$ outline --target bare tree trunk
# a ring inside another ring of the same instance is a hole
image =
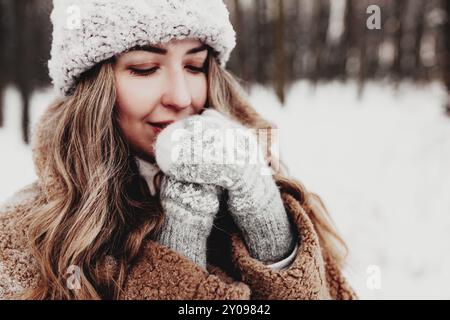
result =
[[[445,107],[448,116],[450,116],[450,36],[449,38],[450,32],[450,1],[446,0],[442,2],[444,2],[444,7],[446,14],[446,20],[445,24],[443,28],[444,35],[446,35],[445,39],[445,49],[443,63],[444,81],[446,85],[447,91],[447,99]]]
[[[324,72],[326,61],[323,61],[323,53],[326,47],[327,34],[328,30],[330,9],[329,6],[329,0],[315,0],[314,3],[313,23],[316,22],[316,24],[312,29],[314,30],[314,34],[312,40],[312,50],[313,54],[314,68],[311,72],[311,78],[314,84],[322,77]]]
[[[421,50],[422,39],[423,37],[425,25],[425,16],[427,0],[421,0],[418,6],[417,12],[415,16],[417,23],[415,27],[415,33],[414,37],[415,41],[414,47],[414,78],[417,80],[422,78],[424,74],[423,66],[420,54]]]
[[[4,123],[4,116],[3,112],[4,106],[4,100],[3,102],[4,96],[4,87],[3,83],[0,83],[0,127],[2,127]]]
[[[281,103],[284,104],[285,100],[285,81],[286,63],[285,59],[286,55],[285,48],[285,18],[283,0],[278,0],[278,17],[276,25],[275,41],[276,47],[276,93]]]
[[[16,38],[16,43],[14,49],[15,81],[21,96],[22,102],[22,118],[21,122],[23,139],[25,143],[29,144],[29,102],[32,85],[30,81],[32,77],[32,66],[30,66],[30,61],[31,49],[27,46],[31,43],[32,31],[30,27],[30,14],[31,16],[33,2],[29,2],[26,0],[14,0],[14,6],[15,22],[14,26]]]
[[[346,3],[344,17],[344,29],[343,34],[341,40],[343,44],[344,56],[344,60],[341,66],[341,70],[343,81],[347,80],[348,75],[347,70],[347,62],[350,57],[351,51],[355,45],[356,39],[355,32],[355,28],[353,28],[355,18],[354,9],[354,1],[350,0],[346,0]]]
[[[301,40],[301,28],[299,24],[300,2],[299,0],[292,0],[288,3],[290,5],[286,19],[286,25],[290,27],[286,29],[286,39],[285,43],[289,46],[287,50],[287,54],[286,58],[287,62],[286,71],[287,82],[290,84],[296,79],[298,72],[297,67],[298,59],[300,55],[299,48],[300,48],[299,43]]]
[[[6,3],[2,0],[0,0],[0,69],[2,70],[0,73],[0,127],[2,127],[4,123],[3,108],[4,103],[3,102],[4,91],[6,84],[8,73],[4,71],[6,71],[6,59],[7,55],[6,50],[6,20],[4,15],[6,14]]]
[[[369,31],[364,22],[364,18],[359,21],[359,24],[363,26],[357,35],[357,41],[359,49],[359,59],[358,82],[358,98],[361,99],[364,91],[365,86],[368,73],[368,66],[370,59],[369,55],[368,48],[370,41],[370,36],[369,32],[376,32],[376,30],[371,30]],[[359,6],[359,10],[365,9],[364,5],[360,7]]]
[[[29,110],[30,92],[25,88],[20,88],[20,94],[22,102],[22,115],[21,122],[22,134],[24,142],[27,144],[30,142],[29,135],[29,124],[30,120]]]
[[[367,49],[366,51],[367,43],[367,29],[363,28],[364,31],[361,32],[361,36],[359,38],[359,62],[358,83],[358,96],[359,100],[362,97],[365,85],[365,83],[367,75],[367,65],[368,61],[367,56]]]
[[[240,0],[234,0],[235,17],[236,25],[236,29],[238,30],[237,35],[239,45],[237,51],[238,60],[238,65],[240,69],[240,76],[246,81],[245,84],[247,84],[250,77],[249,66],[245,44],[245,37],[244,33],[245,28],[243,26],[244,22],[243,15],[244,15],[242,7]]]
[[[383,38],[383,32],[384,34],[383,28],[379,29],[368,30],[366,27],[365,30],[367,36],[366,41],[366,45],[367,65],[366,72],[367,78],[375,79],[380,76],[380,68],[379,51]],[[385,17],[383,14],[381,14],[381,24],[383,24]],[[381,13],[382,13],[386,10],[382,5],[381,9]]]
[[[396,27],[394,35],[395,41],[396,52],[393,65],[393,74],[395,83],[398,84],[402,76],[402,67],[401,63],[403,56],[402,40],[403,34],[403,27],[402,18],[405,11],[406,4],[405,0],[397,0],[394,4],[394,15],[396,19]]]
[[[266,52],[267,42],[267,19],[266,14],[267,4],[266,0],[255,0],[255,6],[254,10],[255,14],[255,28],[256,46],[257,48],[255,60],[254,73],[256,82],[263,84],[267,83],[266,69],[265,65],[265,61],[269,60],[270,52]]]

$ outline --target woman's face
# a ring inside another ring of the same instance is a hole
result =
[[[118,108],[119,124],[126,138],[136,155],[144,159],[154,162],[154,156],[153,145],[158,134],[167,124],[201,112],[207,102],[207,90],[206,61],[208,53],[207,47],[197,40],[188,39],[184,40],[173,40],[163,45],[144,47],[117,56],[114,68],[117,92],[117,98],[116,107]]]

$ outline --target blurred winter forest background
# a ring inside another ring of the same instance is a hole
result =
[[[450,0],[226,0],[236,32],[238,44],[227,67],[241,79],[255,108],[279,127],[281,156],[293,176],[322,197],[350,249],[348,277],[362,298],[450,298],[450,172],[450,110],[448,94],[450,89],[450,37],[449,22]],[[0,202],[36,178],[33,168],[30,143],[35,122],[55,96],[47,72],[51,35],[50,13],[53,2],[49,0],[0,0]],[[375,12],[366,10],[375,4],[379,8],[380,29],[369,29],[366,22]]]

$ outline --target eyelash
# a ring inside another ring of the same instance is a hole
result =
[[[158,67],[155,67],[150,69],[145,69],[139,70],[141,69],[130,68],[130,73],[137,76],[148,76],[154,73],[158,70]],[[206,68],[204,67],[199,68],[197,67],[191,66],[187,66],[188,70],[189,68],[193,74],[207,73],[206,72]]]

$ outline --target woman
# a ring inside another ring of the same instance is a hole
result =
[[[213,162],[216,145],[228,157],[248,151],[248,135],[242,133],[244,128],[271,130],[271,125],[260,117],[246,101],[238,84],[224,68],[235,42],[235,35],[228,18],[228,11],[221,0],[150,0],[134,1],[132,5],[119,1],[66,1],[56,1],[51,17],[54,27],[50,75],[62,96],[43,116],[34,135],[34,157],[38,181],[20,192],[2,207],[0,215],[0,298],[55,299],[351,299],[356,297],[341,274],[345,245],[333,229],[320,198],[304,190],[302,185],[277,169],[275,156],[259,147],[257,153],[264,152],[263,163],[246,161]],[[231,129],[237,136],[235,145],[220,144],[220,136],[210,131],[222,133]],[[78,12],[79,24],[68,28],[67,12]]]

